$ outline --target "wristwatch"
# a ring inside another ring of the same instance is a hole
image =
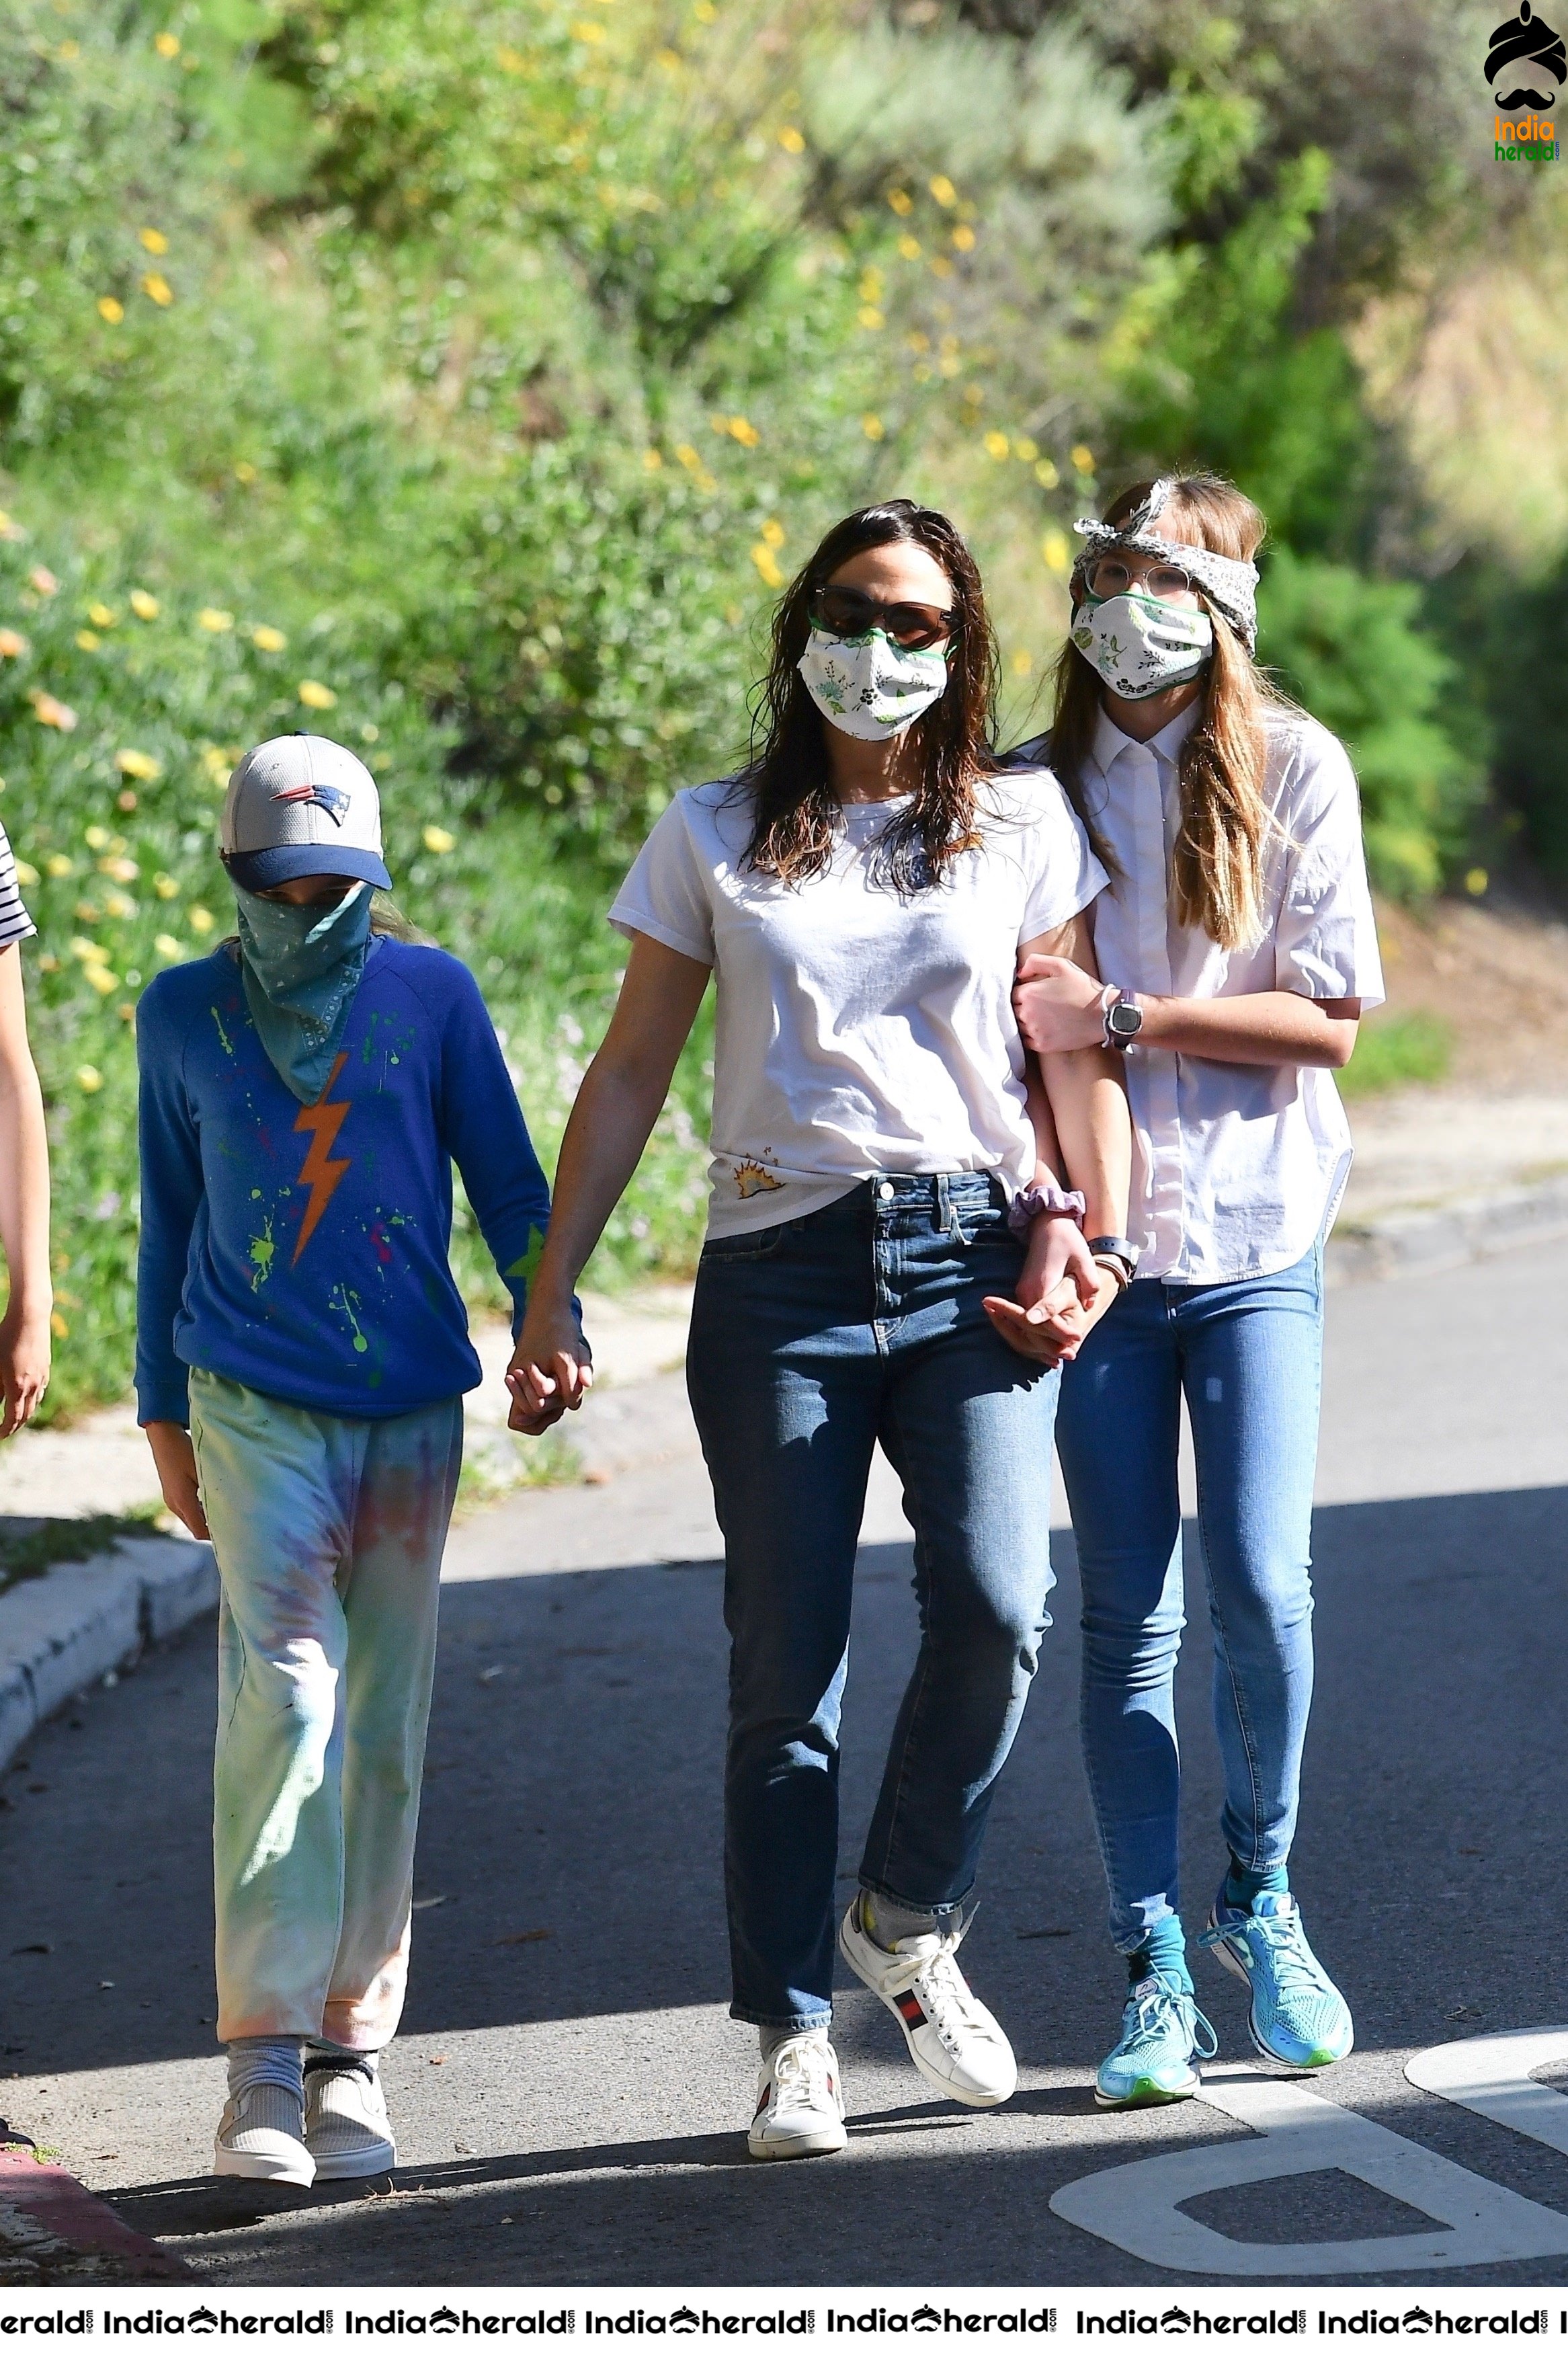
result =
[[[1106,1046],[1124,1052],[1134,1044],[1143,1026],[1143,1013],[1128,991],[1118,989],[1106,999],[1103,1015],[1104,1035]]]
[[[1109,1235],[1088,1239],[1088,1248],[1093,1260],[1110,1262],[1122,1288],[1130,1286],[1135,1276],[1141,1255],[1139,1248],[1124,1236]]]

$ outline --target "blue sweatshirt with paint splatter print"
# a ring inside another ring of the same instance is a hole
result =
[[[187,1421],[187,1367],[198,1366],[287,1402],[346,1418],[388,1419],[478,1387],[482,1376],[448,1261],[455,1161],[484,1238],[513,1297],[515,1331],[548,1219],[549,1192],[485,1005],[468,968],[442,950],[374,939],[335,1068],[317,1103],[301,1106],[277,1074],[250,1020],[234,945],[158,976],[138,1006],[142,1208],[136,1374],[140,1420]]]

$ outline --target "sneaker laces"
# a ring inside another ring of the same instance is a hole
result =
[[[1254,1937],[1268,1947],[1274,1958],[1273,1977],[1281,1995],[1321,1993],[1322,1973],[1307,1947],[1299,1910],[1293,1904],[1288,1912],[1265,1915],[1248,1913],[1204,1931],[1197,1942],[1208,1947],[1236,1936]]]
[[[1133,2023],[1123,2034],[1128,2045],[1142,2042],[1152,2042],[1161,2039],[1163,2011],[1175,2006],[1188,2032],[1192,2054],[1205,2061],[1217,2056],[1217,2036],[1210,2021],[1196,2005],[1195,1998],[1173,1979],[1154,1969],[1130,1986],[1126,2006],[1136,2009]]]
[[[771,2064],[773,2087],[773,2109],[775,2116],[798,2105],[814,2108],[834,2104],[831,2054],[828,2046],[814,2040],[797,2040],[784,2043],[774,2052]]]
[[[955,2051],[961,2032],[991,2035],[993,2029],[958,1966],[955,1956],[960,1938],[954,1936],[939,1939],[934,1948],[910,1954],[906,1969],[893,1972],[888,1981],[888,1990],[894,1993],[912,1988],[919,1989],[929,2019],[945,2047]]]

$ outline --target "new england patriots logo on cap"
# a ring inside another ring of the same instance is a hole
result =
[[[345,821],[351,804],[351,796],[341,787],[329,784],[317,782],[289,787],[271,794],[274,804],[309,804],[323,807],[340,828]]]

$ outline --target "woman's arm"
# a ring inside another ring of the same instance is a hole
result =
[[[1320,1001],[1284,989],[1212,998],[1162,997],[1138,992],[1133,999],[1144,1016],[1138,1046],[1219,1061],[1266,1065],[1292,1064],[1342,1069],[1349,1061],[1355,1044],[1361,1007],[1358,997]],[[1042,1053],[1082,1049],[1102,1038],[1103,987],[1077,961],[1055,952],[1031,955],[1021,966],[1014,1000],[1021,1032],[1032,1048]]]
[[[583,1081],[563,1140],[547,1239],[530,1289],[526,1315],[506,1378],[513,1397],[509,1427],[535,1436],[581,1404],[592,1374],[572,1305],[574,1286],[634,1172],[662,1105],[710,977],[710,967],[640,934],[633,941],[627,969],[609,1029]]]
[[[0,1328],[0,1388],[5,1398],[0,1439],[7,1438],[33,1417],[49,1378],[52,1292],[48,1257],[49,1176],[47,1137],[40,1089],[28,1042],[19,948],[14,944],[0,953],[0,1238],[9,1275],[9,1299]]]
[[[1085,1234],[1124,1233],[1131,1176],[1131,1131],[1119,1057],[1103,1046],[1101,1030],[1092,1044],[1048,1051],[1039,1058],[1044,1101],[1039,1110],[1030,1102],[1040,1159],[1055,1149],[1068,1186],[1085,1193]],[[1017,1300],[985,1302],[994,1322],[1009,1343],[1025,1353],[1054,1360],[1073,1356],[1087,1332],[1117,1295],[1116,1278],[1089,1259],[1081,1234],[1065,1219],[1035,1219]],[[1081,913],[1058,930],[1024,944],[1025,961],[1044,955],[1065,961],[1092,978],[1097,998],[1100,992],[1089,922]],[[1069,1272],[1078,1294],[1046,1304]]]

